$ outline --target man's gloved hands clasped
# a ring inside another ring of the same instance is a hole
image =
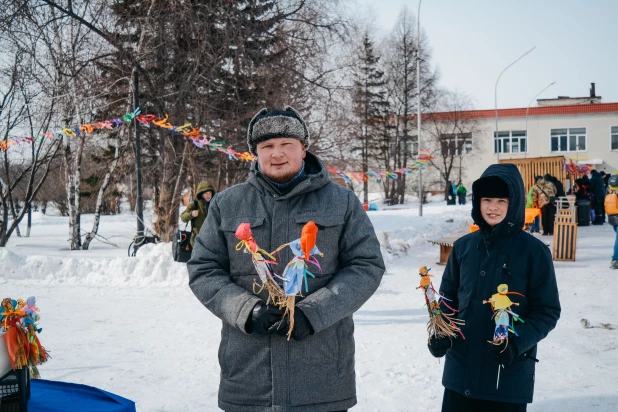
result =
[[[315,333],[309,321],[301,309],[295,308],[294,315],[294,327],[291,336],[291,338],[297,341],[301,341],[311,335]],[[276,333],[282,336],[287,336],[290,323],[287,317],[280,320],[270,328],[273,333]]]
[[[260,302],[255,305],[249,318],[246,324],[246,329],[248,333],[268,334],[277,334],[283,336],[287,336],[290,324],[288,318],[283,318],[284,311],[275,306],[267,305],[262,302]],[[296,308],[294,315],[294,327],[291,336],[294,340],[299,341],[314,333],[314,331],[308,319],[300,309]]]
[[[453,343],[451,337],[442,337],[438,338],[432,335],[428,344],[428,348],[430,352],[434,357],[439,358],[445,356],[446,352],[451,348]]]
[[[246,329],[248,333],[266,334],[270,334],[274,333],[269,329],[277,322],[281,321],[284,311],[272,305],[267,305],[262,302],[260,302],[255,305],[249,318],[246,324]]]
[[[512,341],[507,343],[506,339],[499,345],[489,344],[489,351],[492,358],[499,364],[506,366],[510,365],[513,361],[517,355],[517,349],[515,343]]]

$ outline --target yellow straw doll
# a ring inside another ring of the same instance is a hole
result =
[[[465,324],[464,320],[456,319],[455,314],[456,310],[452,308],[444,301],[447,299],[440,295],[434,288],[430,278],[434,276],[429,274],[430,269],[424,266],[419,269],[420,281],[420,285],[415,289],[423,289],[425,297],[426,304],[430,318],[427,324],[428,340],[433,337],[438,338],[449,336],[456,339],[458,333],[465,339],[460,327]],[[445,313],[441,307],[441,303],[452,311],[452,313]]]
[[[497,288],[498,293],[494,294],[488,299],[483,301],[483,303],[490,303],[494,313],[493,317],[496,325],[494,331],[493,340],[488,342],[496,346],[500,345],[504,342],[506,342],[505,346],[501,353],[505,351],[508,345],[508,335],[509,331],[518,336],[514,326],[514,321],[517,320],[523,323],[525,322],[515,313],[511,309],[512,305],[519,306],[519,303],[512,302],[507,295],[514,294],[521,296],[525,296],[517,292],[508,292],[508,284],[500,284]],[[498,388],[500,375],[500,367],[503,365],[498,365],[498,376],[496,388]],[[509,320],[509,314],[513,317]]]

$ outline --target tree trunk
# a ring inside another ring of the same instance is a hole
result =
[[[108,170],[105,175],[101,186],[98,191],[96,204],[95,209],[93,226],[91,231],[87,233],[87,234],[82,245],[82,250],[88,250],[91,242],[94,239],[98,232],[99,225],[102,205],[103,203],[104,193],[108,186],[112,175],[116,168],[119,160],[120,154],[120,150],[116,145],[115,155],[113,160],[110,165]]]
[[[368,170],[368,145],[367,126],[365,126],[365,135],[363,159],[362,166],[364,174],[363,175],[363,181],[364,203],[368,205],[368,181],[366,178],[366,174]]]
[[[76,174],[72,173],[72,169],[74,164],[72,160],[70,143],[68,136],[64,136],[65,144],[63,161],[65,169],[67,199],[67,203],[69,215],[69,228],[70,250],[76,250],[80,249],[81,239],[79,233],[79,218],[77,208],[80,206],[76,203],[76,199],[79,195],[75,193],[77,189],[75,183]]]
[[[0,223],[0,247],[5,247],[8,242],[7,232],[8,222],[8,208],[5,199],[3,195],[2,202],[2,220]],[[1,186],[0,185],[0,190],[3,190]]]
[[[30,237],[30,233],[32,224],[32,209],[30,204],[28,207],[28,208],[27,229],[25,237]]]

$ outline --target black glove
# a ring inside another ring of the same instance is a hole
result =
[[[295,308],[294,317],[294,327],[291,336],[291,338],[297,341],[300,341],[315,333],[309,321],[301,309]],[[287,336],[290,323],[288,317],[282,319],[277,322],[270,328],[273,332],[283,336]]]
[[[248,333],[271,334],[274,332],[269,330],[273,324],[281,320],[284,312],[276,307],[264,304],[263,302],[259,302],[254,307],[249,318],[248,319],[246,325],[246,329]]]
[[[489,351],[492,358],[499,364],[506,366],[510,365],[517,356],[517,351],[516,346],[514,341],[512,339],[507,346],[507,342],[505,339],[500,345],[496,345],[489,343]]]
[[[453,343],[452,338],[448,336],[439,338],[432,336],[428,344],[428,348],[430,352],[434,357],[439,358],[445,356],[447,351],[451,348]]]

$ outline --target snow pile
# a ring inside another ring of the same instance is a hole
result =
[[[95,286],[160,287],[183,286],[187,284],[186,264],[174,262],[172,256],[172,247],[170,243],[148,244],[140,248],[136,257],[127,257],[126,251],[134,233],[134,217],[129,214],[102,217],[100,234],[115,245],[94,241],[89,251],[69,251],[66,236],[68,217],[50,216],[36,213],[31,238],[13,237],[8,248],[0,248],[0,260],[3,264],[0,273],[0,283],[10,282],[33,282],[47,284],[63,284]],[[394,259],[421,250],[436,249],[427,241],[457,232],[466,230],[470,221],[470,206],[445,206],[442,202],[425,205],[423,218],[419,217],[417,206],[401,206],[397,209],[374,211],[368,213],[376,231],[387,266],[391,266]],[[91,223],[92,215],[84,215],[82,221],[84,228]]]
[[[0,277],[0,283],[5,282],[23,281],[50,284],[61,284],[102,286],[159,287],[179,286],[187,284],[187,272],[185,264],[174,262],[172,258],[172,252],[170,243],[149,244],[140,249],[136,257],[94,258],[67,257],[66,258],[42,255],[21,255],[5,248],[0,248],[0,261],[3,262]]]
[[[469,207],[432,205],[424,209],[424,217],[419,217],[417,209],[388,210],[368,213],[376,231],[385,259],[388,265],[394,258],[404,256],[411,252],[416,252],[434,247],[428,242],[455,233],[469,233],[469,225],[472,221]]]

